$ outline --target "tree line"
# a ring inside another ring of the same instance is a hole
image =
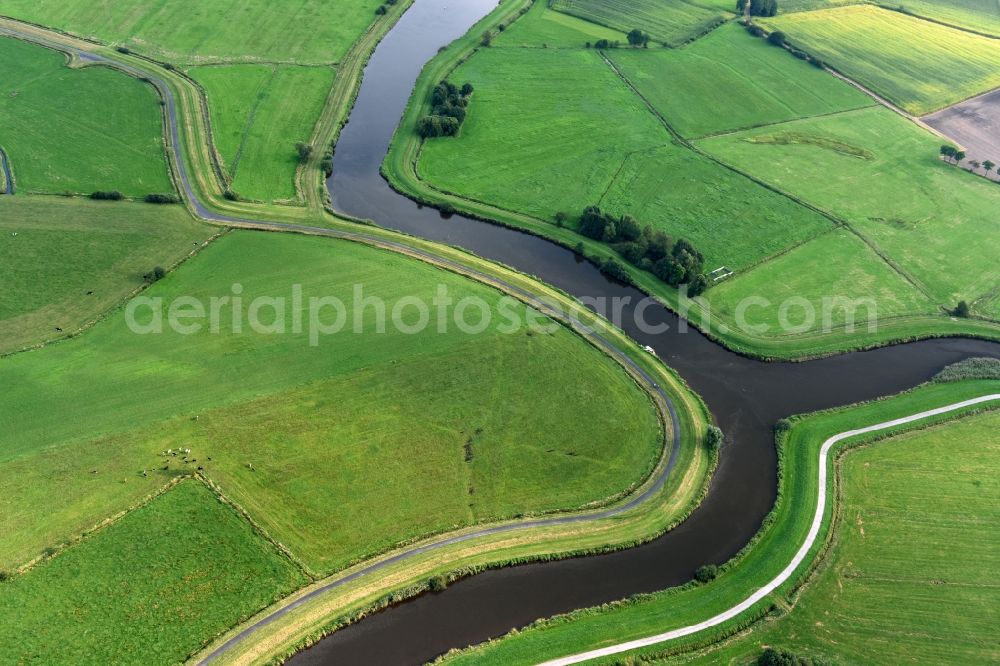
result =
[[[417,129],[419,135],[423,138],[446,136],[456,136],[466,117],[469,101],[474,89],[469,82],[459,87],[444,79],[434,89],[431,96],[432,110],[430,114],[420,119]]]
[[[603,211],[598,206],[589,206],[584,211],[579,222],[579,232],[585,236],[612,245],[621,256],[631,264],[652,273],[661,280],[674,287],[687,283],[689,296],[696,296],[704,292],[709,282],[704,275],[704,256],[686,239],[675,240],[662,231],[652,229],[649,225],[643,226],[630,215],[614,216]]]

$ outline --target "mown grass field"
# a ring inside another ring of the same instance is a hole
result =
[[[419,164],[420,176],[439,189],[550,220],[560,211],[575,219],[587,204],[599,204],[613,212],[635,216],[640,222],[689,239],[707,255],[710,264],[742,268],[829,228],[831,224],[820,216],[671,142],[670,136],[638,96],[631,92],[596,52],[585,50],[496,48],[478,53],[457,71],[453,79],[472,82],[476,89],[467,120],[458,138],[426,141]]]
[[[576,507],[617,494],[642,479],[663,448],[659,423],[651,404],[620,367],[571,332],[503,334],[493,329],[478,335],[437,333],[436,320],[421,334],[376,330],[374,305],[351,319],[343,332],[310,348],[307,333],[277,335],[232,332],[225,317],[219,333],[138,335],[128,330],[120,312],[77,339],[36,352],[0,359],[0,382],[7,387],[0,431],[4,518],[0,526],[0,567],[25,562],[47,546],[73,536],[176,474],[199,467],[315,571],[328,572],[401,540],[475,521],[531,511]],[[478,297],[497,307],[498,293],[413,260],[355,245],[305,237],[237,232],[224,237],[146,292],[151,297],[191,296],[202,299],[231,295],[233,282],[241,283],[245,305],[258,295],[289,297],[292,284],[301,284],[304,297],[335,295],[350,304],[355,283],[363,286],[363,295],[385,297],[390,307],[405,295],[431,300],[443,284],[453,298]],[[192,449],[190,464],[159,453],[180,446]]]
[[[326,67],[310,67],[258,65],[243,65],[193,67],[189,73],[205,88],[208,98],[214,141],[232,180],[230,188],[244,198],[270,201],[293,199],[295,195],[295,172],[298,165],[297,142],[309,143],[316,120],[321,113],[334,78],[334,71]]]
[[[869,320],[918,313],[933,313],[938,307],[894,270],[861,240],[847,230],[839,229],[814,239],[743,274],[722,282],[706,295],[712,312],[730,325],[765,327],[774,336],[788,331],[782,325],[782,319],[803,332],[818,331],[854,321],[864,331]],[[750,299],[762,299],[767,301],[748,306]]]
[[[219,502],[202,483],[187,481],[34,569],[2,584],[0,659],[7,663],[52,663],[123,664],[180,663],[207,640],[307,582],[305,576],[233,510]]]
[[[741,176],[720,167],[706,158],[686,148],[671,145],[628,155],[600,203],[602,207],[617,214],[628,214],[673,236],[689,239],[705,256],[708,270],[727,265],[731,270],[741,270],[780,252],[790,246],[831,230],[832,223],[820,215]]]
[[[67,68],[65,55],[11,38],[0,38],[0,58],[4,63],[4,77],[0,84],[0,115],[3,119],[0,140],[10,161],[18,192],[88,193],[98,190],[118,190],[129,196],[142,196],[149,193],[174,191],[168,173],[162,135],[162,121],[159,100],[153,88],[123,74],[104,67]]]
[[[995,40],[908,16],[901,13],[866,5],[784,15],[760,22],[770,29],[780,29],[786,33],[791,43],[822,59],[836,69],[889,99],[913,114],[922,115],[1000,86],[1000,55]]]
[[[218,230],[194,221],[182,206],[157,206],[141,203],[96,202],[51,197],[16,196],[0,198],[0,281],[5,287],[0,293],[0,355],[68,334],[111,308],[127,295],[144,284],[143,276],[157,266],[172,266],[209,239]]]
[[[762,530],[746,551],[724,567],[718,578],[708,584],[677,588],[601,608],[583,610],[542,623],[499,640],[452,655],[443,662],[450,664],[529,664],[658,633],[707,619],[741,601],[787,566],[808,531],[815,507],[819,447],[830,435],[998,391],[998,381],[963,381],[947,384],[929,384],[894,398],[797,419],[781,447],[782,472],[778,503]],[[880,442],[872,446],[873,457],[883,448],[904,448],[890,453],[894,460],[913,460],[912,466],[926,469],[923,479],[955,494],[942,498],[941,506],[915,506],[914,515],[939,516],[943,524],[934,525],[925,549],[916,553],[898,551],[903,526],[872,516],[871,522],[888,528],[883,543],[893,548],[896,578],[907,577],[903,562],[917,562],[912,573],[946,565],[956,581],[983,581],[993,569],[994,552],[976,564],[974,555],[964,554],[957,570],[948,566],[948,554],[935,551],[947,534],[963,533],[958,543],[971,544],[980,539],[976,552],[992,547],[994,536],[989,533],[989,521],[996,511],[992,494],[997,485],[985,475],[995,464],[996,444],[992,435],[998,419],[995,413],[964,422],[950,423],[932,431],[944,433],[942,442],[932,445],[936,455],[917,453],[908,447],[912,440]],[[996,591],[956,587],[949,602],[974,595],[978,602],[966,611],[979,613],[975,626],[982,641],[990,640],[996,611],[988,607]],[[732,622],[714,631],[646,649],[643,657],[708,642],[742,625]],[[908,656],[906,649],[922,640],[913,636],[906,642],[878,641],[887,663],[897,663]],[[787,608],[796,577],[760,603],[762,613],[773,601]],[[926,612],[916,612],[908,621],[937,621],[933,601],[919,600]],[[975,518],[955,513],[964,496],[976,492]],[[904,474],[887,475],[886,491],[906,492]],[[974,439],[957,450],[950,434],[956,428]],[[803,623],[796,627],[811,634],[832,631],[837,627],[817,627]],[[852,596],[845,595],[839,605],[849,613],[859,611]],[[908,490],[926,497],[937,497],[931,490],[911,484]],[[883,637],[891,634],[894,615],[882,618]],[[971,451],[989,448],[982,462],[970,460]],[[593,661],[598,664],[620,663],[632,654]],[[887,561],[868,574],[890,571]],[[893,605],[874,599],[883,613]],[[818,541],[808,557],[813,558],[821,548]],[[971,470],[969,476],[952,474],[954,470]],[[929,420],[914,427],[930,427],[935,421]],[[717,655],[709,663],[728,663]],[[911,529],[922,523],[906,522],[905,527]],[[831,514],[828,510],[825,530],[829,529]],[[805,565],[796,573],[800,578],[806,571]],[[896,594],[907,594],[902,585]],[[869,631],[878,631],[870,621]]]
[[[637,27],[650,35],[654,40],[671,45],[677,45],[697,36],[731,14],[706,3],[700,4],[679,0],[664,2],[656,0],[555,0],[551,5],[553,9],[613,28],[625,33]]]
[[[941,305],[952,307],[960,300],[972,301],[996,289],[1000,281],[1000,269],[995,258],[1000,236],[995,220],[1000,198],[1000,191],[995,184],[957,169],[938,159],[939,139],[886,109],[876,108],[823,118],[810,119],[702,141],[699,145],[723,159],[753,173],[767,181],[845,219],[919,283]]]
[[[789,614],[761,625],[744,638],[685,663],[741,663],[760,654],[764,645],[779,646],[797,653],[845,663],[991,663],[1000,659],[994,628],[1000,620],[1000,591],[995,584],[995,573],[1000,565],[1000,535],[992,528],[1000,518],[1000,488],[996,473],[1000,463],[1000,415],[995,412],[904,436],[850,453],[842,462],[843,508],[831,552],[814,580],[806,588]]]
[[[349,47],[376,18],[375,11],[382,0],[293,0],[278,4],[264,0],[237,2],[230,0],[125,0],[96,4],[83,0],[7,0],[3,10],[5,15],[81,35],[128,46],[137,51],[163,59],[190,62],[207,59],[253,59],[327,63],[339,60]]]
[[[908,12],[959,27],[995,36],[1000,35],[1000,6],[992,0],[907,0],[903,6]]]
[[[648,51],[627,49],[611,50],[607,54],[625,76],[680,133],[688,138],[872,105],[873,101],[858,90],[815,67],[750,35],[739,24],[731,23],[680,49]]]
[[[604,62],[595,50],[488,49],[480,52],[452,75],[452,80],[473,83],[475,91],[459,138],[426,141],[419,165],[421,175],[437,187],[550,219],[558,210],[577,215],[588,203],[596,201],[610,184],[627,154],[669,143],[669,135]]]
[[[552,10],[546,2],[535,2],[531,6],[527,14],[517,20],[494,40],[493,47],[528,46],[564,47],[577,48],[583,47],[588,43],[593,44],[602,39],[625,42],[627,37],[623,32],[564,13]]]

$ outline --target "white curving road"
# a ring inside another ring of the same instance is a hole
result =
[[[772,580],[737,605],[705,621],[655,635],[544,662],[538,666],[566,666],[667,642],[712,628],[734,618],[748,610],[788,580],[805,558],[817,539],[821,527],[826,506],[828,471],[828,454],[832,447],[843,440],[856,436],[889,429],[924,419],[1000,399],[1000,394],[991,394],[866,427],[837,434],[826,440],[820,450],[818,484],[820,491],[814,517],[806,539],[788,565]]]

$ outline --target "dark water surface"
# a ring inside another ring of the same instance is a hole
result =
[[[631,307],[624,310],[625,329],[640,343],[651,345],[705,400],[727,437],[708,497],[683,525],[647,545],[611,554],[490,571],[453,584],[442,593],[423,596],[370,617],[327,638],[290,660],[295,664],[418,664],[453,648],[477,643],[542,617],[685,583],[699,565],[728,561],[753,536],[773,504],[776,492],[776,461],[771,425],[779,418],[895,393],[925,381],[946,365],[971,356],[1000,356],[1000,345],[967,339],[932,340],[802,363],[762,363],[731,353],[693,329],[681,334],[677,317],[660,306],[646,313],[646,320],[669,323],[669,333],[649,336],[629,326]],[[421,67],[444,45],[460,36],[497,5],[495,0],[418,0],[377,48],[367,68],[357,103],[337,145],[333,176],[328,183],[335,209],[411,234],[456,245],[523,270],[578,297],[630,296],[635,304],[645,298],[638,290],[609,281],[596,268],[562,247],[530,235],[458,216],[445,219],[434,209],[420,207],[392,190],[377,172]]]

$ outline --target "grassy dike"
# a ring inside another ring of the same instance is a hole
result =
[[[968,336],[1000,341],[1000,324],[980,319],[956,320],[945,314],[907,315],[879,319],[876,331],[870,331],[864,321],[855,327],[833,326],[829,332],[762,336],[733,328],[718,318],[704,299],[687,299],[651,274],[625,264],[635,286],[658,299],[670,309],[681,314],[712,339],[742,354],[769,360],[798,360],[932,337]],[[485,31],[514,21],[531,6],[531,0],[504,0],[496,10],[444,50],[426,66],[416,84],[408,105],[382,167],[383,174],[396,190],[420,202],[437,207],[449,206],[469,216],[518,229],[543,237],[570,248],[582,243],[585,257],[598,264],[609,258],[621,260],[608,246],[537,218],[444,192],[421,180],[416,168],[424,144],[414,130],[420,117],[426,113],[431,89],[481,48],[479,36]]]
[[[791,428],[777,436],[779,456],[779,494],[776,504],[756,536],[738,556],[720,568],[719,578],[705,585],[692,584],[650,595],[640,595],[625,601],[576,612],[540,622],[530,628],[468,650],[453,652],[441,660],[449,664],[530,664],[651,635],[700,622],[740,602],[771,579],[785,567],[804,540],[814,514],[818,495],[818,451],[825,439],[835,434],[999,391],[1000,380],[968,380],[951,383],[927,384],[894,397],[791,419]],[[830,546],[832,522],[836,514],[840,478],[828,488],[827,509],[819,538],[795,576],[745,614],[719,627],[629,654],[648,658],[675,655],[711,644],[748,627],[765,616],[779,616],[786,612]],[[846,440],[830,452],[834,460],[851,448],[954,419],[977,411],[973,407],[870,435]],[[620,663],[625,654],[589,663]],[[988,403],[979,409],[998,408],[997,403]]]

